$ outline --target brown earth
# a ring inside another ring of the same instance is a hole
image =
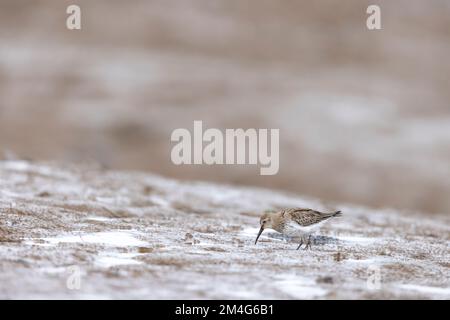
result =
[[[203,182],[181,182],[146,173],[112,171],[93,166],[60,165],[53,163],[37,163],[21,161],[1,161],[0,166],[0,299],[32,298],[55,299],[280,299],[398,299],[403,298],[450,299],[450,237],[449,217],[445,215],[428,216],[424,213],[401,212],[391,209],[373,210],[358,206],[332,204],[271,190],[212,184]],[[332,219],[314,238],[312,250],[296,250],[296,239],[284,239],[277,233],[265,231],[258,245],[253,245],[262,211],[294,206],[309,207],[324,210],[341,209],[343,217]]]

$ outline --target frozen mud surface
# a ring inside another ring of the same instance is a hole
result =
[[[199,182],[180,182],[145,173],[108,171],[94,166],[67,166],[51,163],[37,163],[22,161],[1,161],[0,166],[0,298],[87,299],[328,299],[403,298],[450,299],[450,220],[448,216],[390,210],[376,210],[350,205],[324,204],[317,200],[265,189],[236,187]],[[324,210],[341,209],[344,215],[327,223],[314,238],[312,251],[296,250],[296,239],[286,239],[275,232],[265,231],[258,244],[254,245],[260,215],[263,211],[292,206],[311,207]]]

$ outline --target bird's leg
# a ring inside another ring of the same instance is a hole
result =
[[[307,243],[307,239],[306,239],[305,235],[301,235],[301,241],[297,249],[298,250],[300,249],[302,245]]]
[[[307,248],[311,249],[311,236],[310,234],[306,243],[306,247],[303,249],[305,250],[309,249]]]
[[[298,251],[300,249],[303,244],[303,238],[302,236],[301,241],[297,249]]]

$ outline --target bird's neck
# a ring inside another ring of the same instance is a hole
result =
[[[284,221],[282,217],[281,213],[276,213],[272,218],[272,225],[273,229],[279,232],[282,232],[284,228],[284,224],[283,221]]]

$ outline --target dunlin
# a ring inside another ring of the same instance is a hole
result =
[[[301,241],[297,249],[297,250],[304,244],[306,245],[304,249],[311,248],[311,234],[324,222],[330,218],[342,215],[341,211],[326,213],[321,212],[310,209],[294,208],[263,214],[260,219],[260,229],[255,242],[256,244],[260,236],[265,229],[269,228],[291,237],[300,237]]]

